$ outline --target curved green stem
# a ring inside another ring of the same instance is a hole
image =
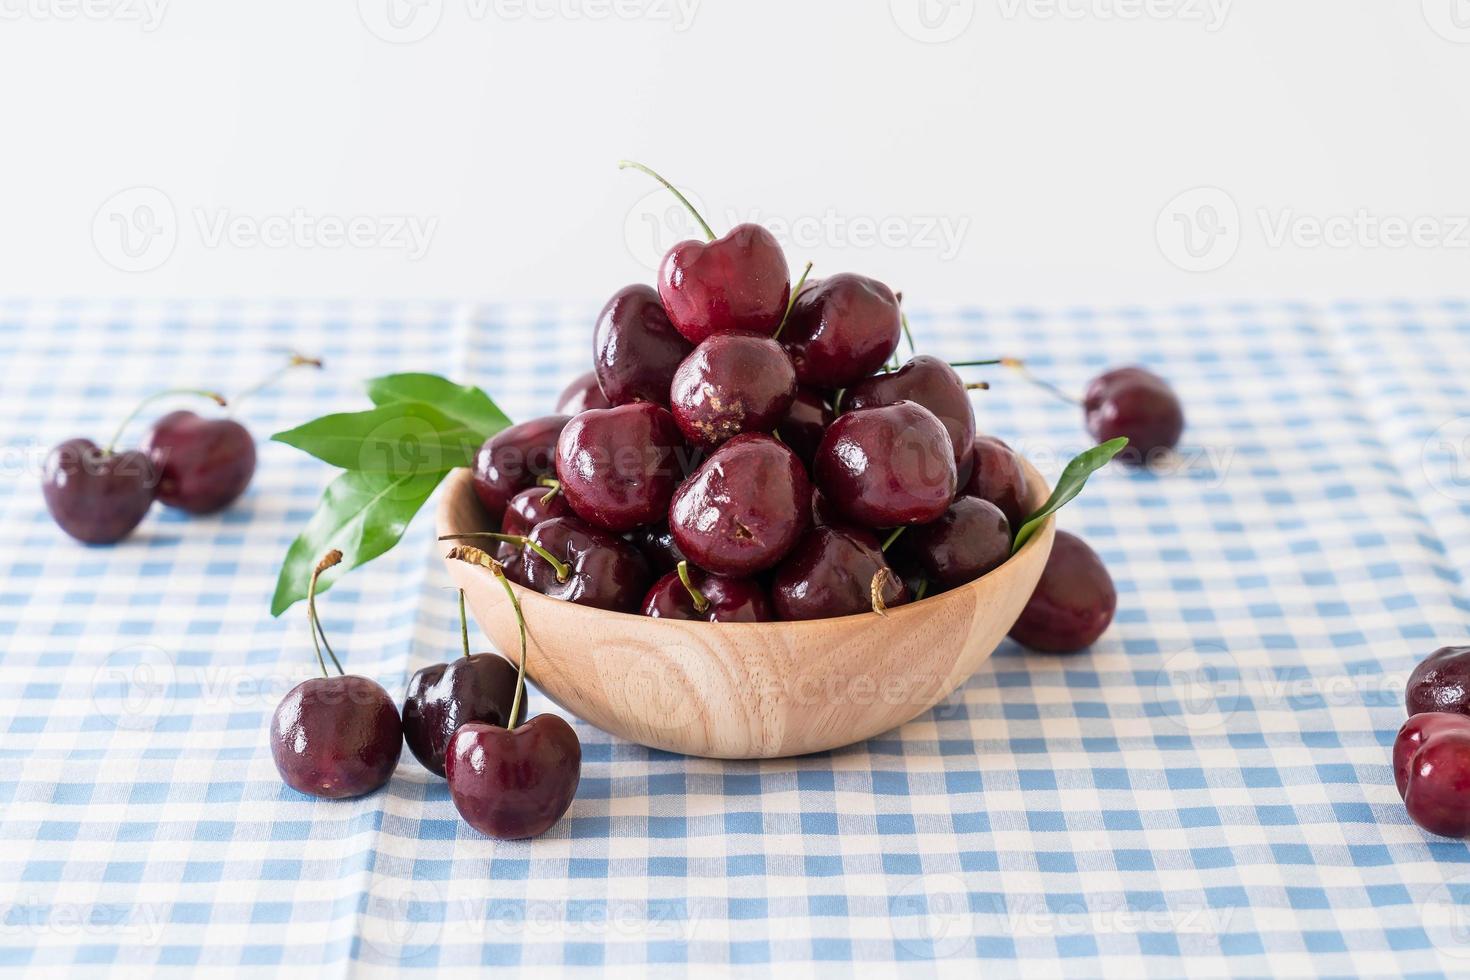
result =
[[[1013,358],[1002,358],[1000,363],[1019,374],[1032,384],[1044,390],[1063,401],[1076,406],[1082,406],[1082,400],[1065,391],[1058,386],[1034,375],[1023,361]]]
[[[237,394],[231,400],[232,409],[237,410],[240,403],[250,397],[271,386],[291,371],[297,368],[304,367],[323,368],[323,361],[319,358],[309,357],[290,350],[288,362],[252,386]]]
[[[951,367],[992,366],[999,365],[1005,365],[1009,366],[1009,362],[1013,360],[1008,358],[998,358],[994,359],[963,361],[954,361],[948,362]]]
[[[520,637],[520,657],[517,675],[517,683],[506,725],[506,730],[514,730],[524,693],[526,664],[528,647],[526,622],[523,611],[515,592],[505,575],[503,565],[481,549],[466,546],[453,548],[446,557],[452,560],[458,560],[489,569],[505,590],[517,619]]]
[[[324,556],[315,568],[309,582],[307,598],[307,608],[314,646],[321,671],[324,677],[330,677],[322,654],[323,646],[340,674],[346,674],[329,644],[316,609],[315,600],[318,581],[323,572],[339,563],[343,556],[339,550],[333,549]]]
[[[708,610],[710,603],[700,590],[695,587],[691,580],[688,569],[688,564],[687,560],[681,560],[677,566],[677,573],[681,582],[688,592],[693,602],[696,611],[702,614]]]
[[[470,655],[469,637],[466,610],[466,595],[464,589],[459,589],[458,594],[459,617],[461,630],[462,648],[462,656],[467,659]]]
[[[906,313],[900,310],[901,326],[912,355],[917,355],[916,346],[914,340]]]
[[[158,392],[143,399],[122,421],[105,447],[104,454],[111,455],[127,427],[148,405],[166,397],[189,395],[194,395],[210,399],[220,406],[224,406],[228,403],[219,393],[198,389],[177,388]]]
[[[881,551],[886,552],[891,545],[907,530],[908,526],[904,525],[896,528],[891,532],[881,545]]]
[[[930,582],[926,579],[922,579],[915,594],[915,602],[919,601],[923,599],[927,593]]]
[[[556,573],[558,582],[563,583],[569,579],[571,567],[558,559],[541,545],[524,536],[503,534],[495,532],[467,532],[439,536],[439,541],[479,539],[485,538],[529,548],[552,566]]]
[[[667,180],[656,172],[646,166],[636,162],[624,160],[619,162],[619,169],[633,168],[654,178],[674,195],[697,221],[707,237],[707,241],[714,241],[716,236],[706,221],[682,193]]]
[[[802,288],[813,266],[812,262],[808,260],[801,275],[791,290],[786,309],[782,320],[771,338],[778,340],[789,318]]]

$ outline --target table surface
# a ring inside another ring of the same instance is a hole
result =
[[[1174,472],[1104,471],[1060,519],[1103,554],[1121,593],[1116,624],[1092,651],[1069,658],[1031,654],[1008,642],[951,699],[903,728],[841,751],[801,759],[733,763],[684,758],[621,742],[578,722],[585,755],[581,790],[568,816],[541,840],[493,843],[459,822],[444,785],[407,755],[385,790],[354,801],[318,802],[283,787],[265,738],[279,696],[314,668],[302,609],[272,620],[267,605],[281,557],[333,472],[325,465],[263,440],[254,488],[224,516],[189,520],[159,507],[127,543],[104,549],[79,547],[49,523],[36,480],[46,447],[71,434],[104,435],[136,399],[163,386],[203,383],[234,391],[270,369],[284,344],[323,354],[328,371],[294,376],[241,409],[259,438],[324,412],[366,406],[359,380],[395,370],[430,370],[484,386],[515,419],[547,412],[562,382],[589,364],[591,310],[430,305],[47,305],[0,303],[0,541],[0,969],[273,973],[280,964],[314,964],[325,977],[470,966],[686,974],[724,963],[805,976],[896,964],[915,975],[974,976],[978,959],[998,976],[1427,973],[1470,969],[1470,850],[1409,823],[1387,766],[1407,672],[1430,651],[1470,634],[1470,306],[1460,303],[1045,311],[930,310],[912,319],[922,348],[953,358],[1019,355],[1071,390],[1106,365],[1141,361],[1171,378],[1186,402],[1190,425]],[[349,576],[322,601],[325,624],[349,667],[401,692],[414,669],[457,652],[456,609],[425,512],[396,551]],[[1077,411],[1016,380],[974,397],[981,428],[1007,438],[1049,474],[1085,441]]]

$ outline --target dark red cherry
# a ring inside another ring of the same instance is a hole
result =
[[[450,742],[456,730],[464,723],[473,721],[503,727],[507,724],[516,689],[517,669],[506,657],[493,653],[481,653],[422,668],[413,675],[408,686],[402,712],[403,733],[406,744],[424,767],[441,776],[445,775],[445,757]]]
[[[873,611],[872,593],[875,577],[881,573],[880,594],[884,608],[909,603],[912,594],[886,562],[877,539],[867,531],[846,527],[820,526],[810,530],[777,570],[772,581],[772,599],[778,617],[782,620],[806,620],[838,617]]]
[[[643,614],[648,617],[711,622],[767,622],[775,618],[769,598],[759,583],[753,580],[712,574],[686,564],[684,572],[688,579],[687,584],[677,569],[666,574],[653,585],[643,601]]]
[[[802,464],[789,449],[770,436],[748,433],[725,442],[676,492],[669,508],[669,525],[679,549],[697,566],[718,574],[744,577],[775,566],[790,551],[811,521],[811,486]]]
[[[556,413],[571,416],[589,409],[603,409],[611,407],[611,404],[602,392],[595,372],[588,371],[570,381],[558,397],[555,406]]]
[[[151,459],[159,475],[157,499],[166,505],[196,514],[209,514],[223,509],[240,497],[251,483],[256,465],[256,443],[247,429],[236,420],[221,418],[206,419],[190,410],[167,413],[155,423],[140,447]]]
[[[399,760],[404,739],[397,707],[387,692],[379,683],[357,674],[309,679],[293,688],[275,709],[271,727],[271,744],[274,761],[284,783],[301,793],[331,799],[354,797],[374,791],[387,783]]]
[[[671,382],[678,367],[691,352],[692,346],[672,325],[656,291],[648,285],[630,285],[617,292],[604,307],[597,321],[594,339],[594,366],[600,389],[613,406],[642,401],[668,406]]]
[[[1083,400],[1087,430],[1100,443],[1119,437],[1129,438],[1129,444],[1116,458],[1131,465],[1143,465],[1159,453],[1176,446],[1185,427],[1181,402],[1164,379],[1141,367],[1126,367],[1108,371],[1090,382]]]
[[[793,362],[798,379],[802,385],[829,388],[846,388],[870,376],[888,362],[898,345],[901,332],[899,303],[893,292],[884,283],[854,274],[841,274],[807,284],[798,296],[780,338]]]
[[[1020,643],[1036,651],[1055,653],[1077,652],[1091,646],[1109,626],[1116,610],[1117,594],[1112,579],[1099,556],[1080,537],[1058,530],[1049,558],[1034,592],[1009,635]]]
[[[556,468],[563,495],[575,513],[589,524],[619,533],[662,520],[680,476],[679,456],[684,444],[677,425],[667,409],[648,403],[633,403],[604,410],[589,410],[573,418],[562,431],[556,447]]]
[[[528,536],[565,566],[567,573],[563,578],[554,567],[532,549],[522,548],[520,581],[533,590],[558,599],[609,610],[628,612],[635,611],[646,592],[652,577],[647,562],[635,546],[615,535],[589,526],[576,518],[557,518],[538,524]]]
[[[812,520],[814,526],[840,524],[844,523],[841,517],[827,504],[826,497],[819,488],[814,488],[812,498]]]
[[[891,564],[905,573],[911,571],[930,583],[930,593],[950,589],[979,578],[1004,563],[1011,555],[1012,532],[1010,524],[997,506],[974,497],[962,496],[955,501],[937,521],[907,529],[889,550]]]
[[[714,334],[735,333],[770,337],[782,321],[790,296],[790,276],[786,259],[776,238],[756,224],[740,224],[723,237],[707,243],[690,240],[675,245],[663,259],[659,272],[659,295],[673,325],[691,343],[698,344]]]
[[[1029,504],[1029,486],[1025,472],[1018,457],[1008,445],[998,438],[982,435],[975,438],[971,476],[962,488],[961,493],[988,501],[998,506],[1014,530],[1018,529],[1032,510]]]
[[[776,432],[779,437],[809,468],[827,428],[833,420],[834,416],[823,394],[815,389],[800,386],[786,416],[777,427]]]
[[[1420,827],[1434,834],[1455,838],[1470,837],[1470,717],[1438,711],[1413,715],[1402,727],[1395,740],[1393,759],[1396,783],[1410,817]]]
[[[645,525],[629,533],[628,538],[644,556],[655,575],[662,575],[675,569],[680,561],[686,560],[686,556],[680,551],[667,522],[654,525]]]
[[[1410,674],[1406,694],[1406,705],[1410,715],[1428,712],[1447,712],[1470,716],[1470,646],[1442,647],[1417,666]]]
[[[815,481],[823,492],[827,506],[848,523],[874,528],[926,523],[942,516],[955,496],[957,477],[953,449],[944,426],[928,409],[909,401],[891,405],[848,412],[839,416],[829,428],[817,452],[813,470]]]
[[[157,477],[156,467],[145,453],[134,451],[110,452],[103,450],[90,440],[78,438],[61,443],[52,450],[44,465],[42,485],[44,499],[53,519],[62,530],[79,541],[91,544],[112,544],[128,536],[145,517],[154,500]]]
[[[944,426],[952,444],[958,473],[969,475],[974,450],[975,418],[966,384],[947,362],[929,355],[917,355],[895,372],[878,374],[857,383],[848,389],[842,403],[844,410],[856,410],[890,405],[900,401],[909,401],[923,406],[935,415]]]
[[[543,713],[512,730],[479,722],[468,722],[455,733],[446,756],[446,773],[452,800],[463,819],[482,834],[499,840],[514,840],[535,837],[550,829],[568,810],[580,781],[581,745],[572,727],[558,716]]]
[[[536,525],[553,518],[574,516],[562,493],[540,486],[535,486],[519,492],[511,500],[501,520],[500,533],[523,537],[529,534]],[[509,542],[499,542],[494,549],[494,556],[501,562],[511,579],[519,583],[521,571],[520,545]]]
[[[555,471],[555,450],[559,436],[571,418],[565,415],[553,415],[514,425],[496,434],[486,441],[476,455],[473,467],[473,486],[477,496],[493,522],[499,522],[512,497],[517,493],[535,484],[540,478],[553,475]]]
[[[679,366],[673,377],[670,393],[671,410],[685,439],[697,446],[711,448],[745,432],[771,432],[786,416],[797,394],[796,377],[789,358],[779,344],[769,338],[735,334],[717,334],[700,343]]]

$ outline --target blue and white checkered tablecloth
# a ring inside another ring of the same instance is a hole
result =
[[[275,621],[266,612],[279,560],[332,474],[305,455],[265,441],[251,493],[223,517],[191,520],[158,508],[130,541],[108,550],[76,546],[50,524],[37,485],[45,448],[71,434],[102,435],[144,393],[183,382],[238,388],[276,364],[281,344],[323,354],[328,372],[296,375],[241,409],[258,436],[364,402],[359,379],[394,370],[431,370],[483,385],[517,419],[544,413],[564,380],[588,366],[591,309],[319,305],[50,306],[0,303],[0,972],[200,974],[210,967],[270,975],[289,963],[329,977],[454,968],[687,975],[717,964],[796,977],[852,975],[865,963],[921,976],[1071,976],[1429,974],[1470,970],[1470,848],[1423,834],[1407,820],[1387,766],[1407,671],[1432,649],[1470,636],[1470,305],[1459,303],[997,312],[959,309],[913,317],[922,346],[946,356],[1024,355],[1040,373],[1074,390],[1105,365],[1137,361],[1157,367],[1183,393],[1191,426],[1175,473],[1104,472],[1061,519],[1101,551],[1121,591],[1117,622],[1095,650],[1073,658],[1032,655],[1008,643],[948,702],[901,729],[844,751],[792,760],[728,764],[649,751],[578,724],[586,755],[581,790],[567,818],[541,840],[489,842],[458,820],[443,783],[406,757],[386,790],[359,800],[323,803],[282,787],[265,736],[279,695],[314,669],[302,610]],[[326,625],[350,667],[400,692],[413,669],[456,653],[456,610],[425,513],[396,551],[346,578],[322,603]],[[1084,444],[1078,412],[1017,381],[975,396],[980,425],[1023,448],[1045,471]]]

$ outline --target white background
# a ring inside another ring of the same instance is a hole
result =
[[[316,0],[0,0],[0,295],[39,297],[374,297],[596,303],[626,281],[652,278],[651,259],[685,224],[645,176],[615,168],[625,155],[651,164],[697,194],[716,229],[756,216],[791,241],[790,260],[884,277],[918,304],[1061,305],[1279,297],[1434,298],[1466,293],[1470,230],[1470,0]],[[347,220],[358,219],[358,245],[338,241]]]

